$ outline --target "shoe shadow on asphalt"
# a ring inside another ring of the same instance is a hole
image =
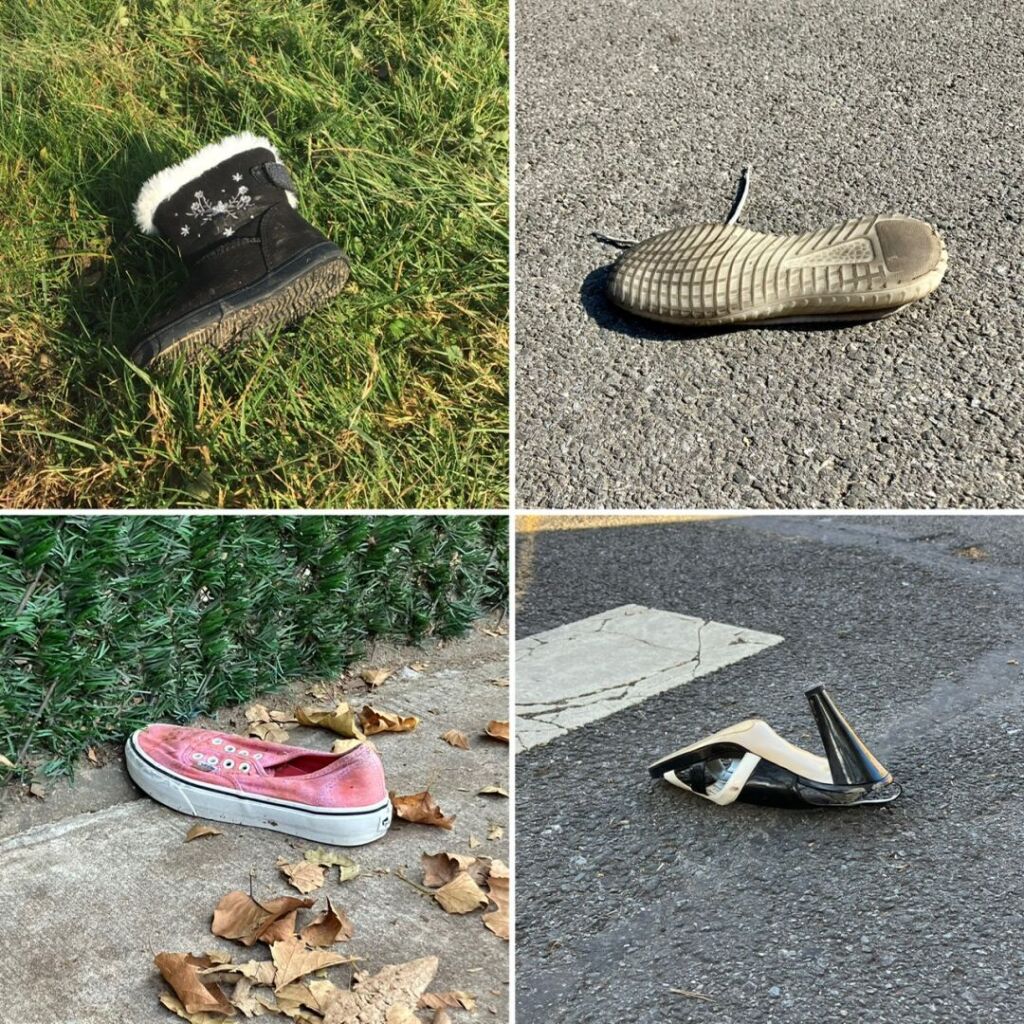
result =
[[[759,323],[689,328],[682,325],[666,324],[636,316],[618,308],[607,299],[607,280],[613,264],[609,263],[592,270],[583,281],[580,290],[580,303],[589,316],[599,327],[639,340],[686,342],[754,331],[784,332],[806,334],[841,330],[848,331],[877,321],[848,321],[823,319],[819,322],[794,324],[771,324]]]
[[[83,175],[78,194],[79,206],[105,214],[109,226],[106,238],[94,240],[91,254],[77,256],[69,287],[68,313],[61,330],[69,340],[73,339],[80,368],[79,376],[91,403],[95,403],[94,385],[112,373],[119,377],[123,368],[117,353],[127,356],[143,322],[176,284],[180,271],[169,247],[143,235],[134,223],[133,204],[143,182],[154,173],[176,161],[181,156],[138,137],[128,137],[113,156],[100,162],[93,172]]]

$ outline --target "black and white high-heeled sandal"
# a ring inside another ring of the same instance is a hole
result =
[[[794,745],[781,738],[763,719],[745,720],[654,762],[648,770],[653,778],[659,778],[720,805],[739,801],[778,806],[850,806],[887,803],[899,797],[901,788],[853,730],[822,685],[805,691],[825,749],[824,757]]]

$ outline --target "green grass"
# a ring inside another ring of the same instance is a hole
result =
[[[0,7],[0,505],[7,507],[495,507],[507,504],[507,149],[507,4],[501,0],[400,0],[362,4],[339,0],[132,0],[4,0]],[[130,208],[144,178],[209,142],[245,128],[271,137],[294,174],[304,215],[348,251],[354,279],[337,301],[299,324],[253,340],[202,365],[144,374],[126,360],[134,335],[185,275],[171,247],[134,229]]]

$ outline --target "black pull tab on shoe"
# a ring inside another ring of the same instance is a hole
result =
[[[805,691],[822,740],[834,785],[872,785],[887,784],[892,781],[891,773],[875,758],[841,713],[823,686],[819,685]]]

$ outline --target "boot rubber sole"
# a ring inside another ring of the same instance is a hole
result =
[[[342,251],[332,243],[323,243],[307,250],[283,264],[258,282],[194,311],[144,338],[133,350],[131,359],[142,368],[169,357],[199,358],[212,349],[225,350],[260,330],[270,329],[294,321],[323,306],[340,293],[349,278],[349,265]]]
[[[821,323],[870,320],[886,316],[934,291],[948,266],[946,249],[937,231],[922,221],[896,216],[876,216],[850,220],[830,228],[796,235],[771,235],[732,225],[706,224],[673,229],[630,248],[614,263],[607,286],[610,300],[630,313],[653,320],[696,327],[729,325]]]
[[[293,802],[249,795],[199,783],[174,775],[148,757],[132,736],[126,745],[126,764],[129,775],[138,787],[154,800],[183,814],[215,821],[263,828],[321,843],[338,846],[360,846],[379,839],[388,831],[393,810],[389,800],[373,806],[341,809],[315,808]]]

